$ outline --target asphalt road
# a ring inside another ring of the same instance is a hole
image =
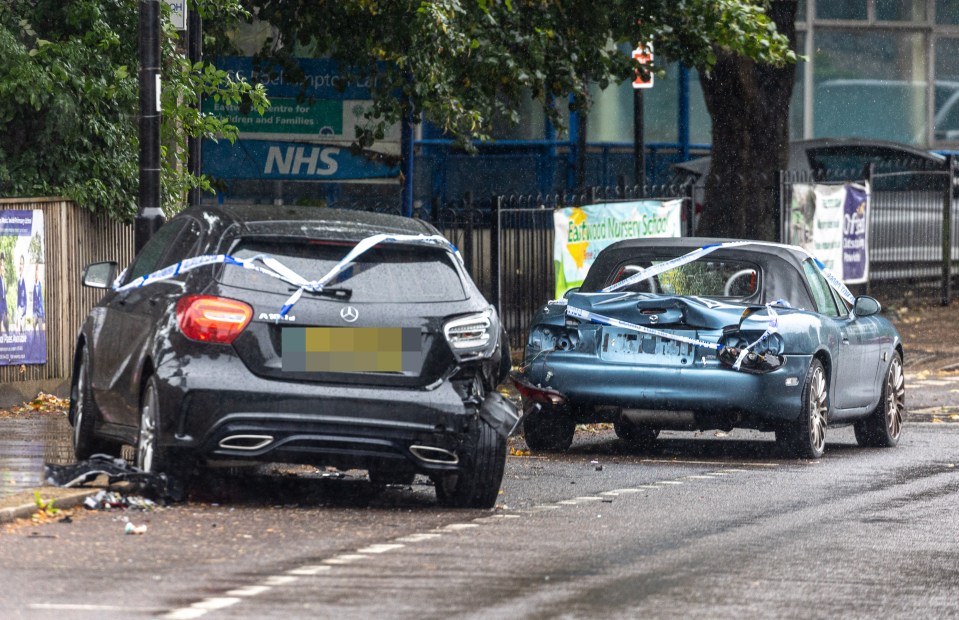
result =
[[[72,522],[17,526],[0,533],[0,618],[156,617],[175,618],[436,618],[835,617],[959,617],[959,424],[909,424],[898,449],[858,449],[850,428],[830,430],[826,457],[816,462],[782,459],[770,435],[741,431],[726,436],[667,433],[657,454],[632,454],[609,432],[579,433],[572,452],[548,457],[511,456],[500,505],[494,512],[438,509],[426,481],[374,495],[364,479],[311,473],[262,475],[255,480],[212,479],[205,494],[186,504],[147,513],[75,512]],[[148,527],[143,535],[124,535],[126,520]]]

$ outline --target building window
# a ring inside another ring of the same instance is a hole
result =
[[[959,4],[954,0],[936,0],[936,23],[946,25],[959,25]]]
[[[880,21],[896,21],[919,22],[926,21],[926,0],[875,0],[875,5],[876,19]]]
[[[820,19],[845,20],[866,20],[868,15],[867,8],[867,0],[832,0],[824,1],[820,0],[816,2],[816,18]]]
[[[908,143],[922,143],[926,141],[928,95],[926,86],[927,62],[925,38],[920,32],[855,29],[820,28],[815,31],[813,66],[813,133],[815,137],[832,137],[849,136],[889,140]]]

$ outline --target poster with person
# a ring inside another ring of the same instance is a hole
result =
[[[0,365],[42,364],[47,362],[45,295],[44,225],[42,210],[0,210]]]
[[[788,226],[789,242],[807,249],[847,284],[866,283],[869,275],[868,244],[869,186],[850,183],[838,184],[793,184]]]

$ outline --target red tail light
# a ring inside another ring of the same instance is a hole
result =
[[[251,320],[253,312],[251,307],[246,303],[234,300],[210,296],[201,296],[192,295],[183,297],[177,302],[176,311],[178,323],[184,335],[193,340],[213,343],[230,344],[245,328]]]

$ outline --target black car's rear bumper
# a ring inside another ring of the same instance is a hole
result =
[[[461,449],[478,423],[478,406],[466,404],[448,380],[431,389],[314,384],[263,379],[248,372],[239,360],[225,355],[216,361],[217,372],[204,372],[200,358],[168,376],[158,371],[162,416],[161,446],[207,460],[308,463],[348,468],[367,468],[375,463],[426,472],[459,469]],[[228,383],[221,377],[232,377]]]

